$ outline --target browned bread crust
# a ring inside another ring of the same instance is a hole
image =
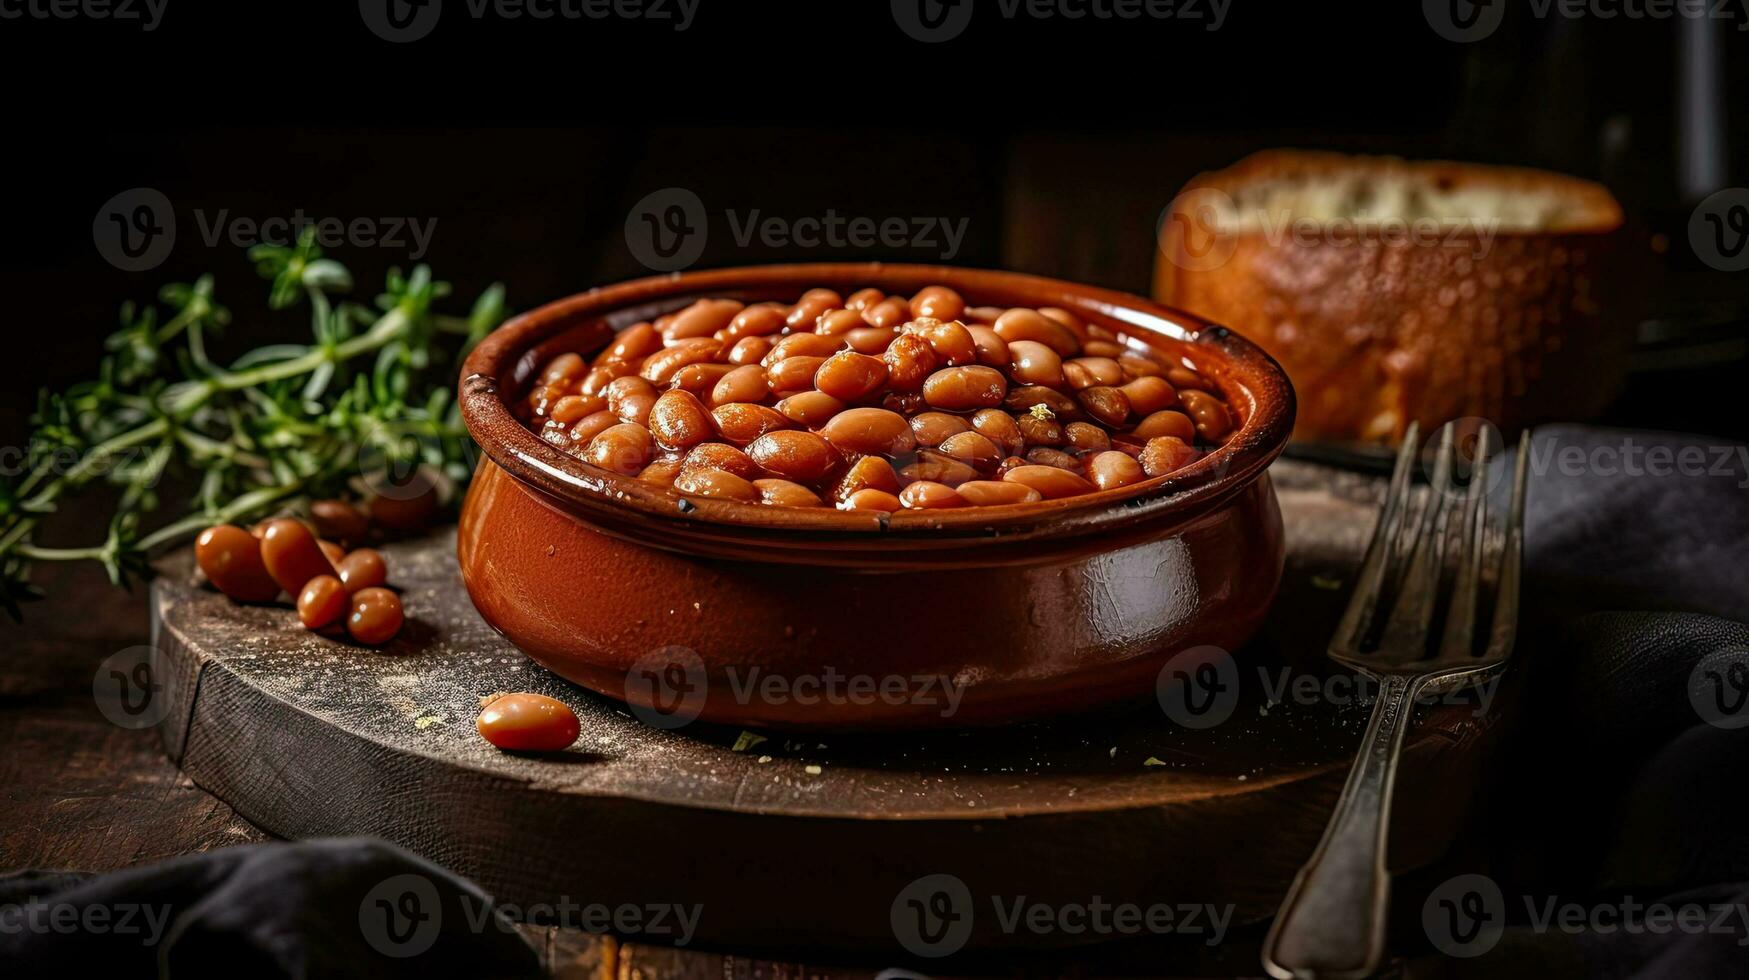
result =
[[[1284,365],[1299,394],[1298,438],[1337,440],[1394,440],[1413,419],[1426,429],[1457,417],[1483,417],[1509,430],[1545,418],[1581,418],[1598,410],[1619,381],[1621,338],[1616,322],[1606,321],[1607,265],[1623,222],[1620,207],[1606,189],[1586,181],[1536,170],[1280,150],[1261,153],[1187,183],[1162,220],[1153,293],[1160,301],[1230,326],[1263,346]]]

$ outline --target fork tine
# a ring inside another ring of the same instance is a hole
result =
[[[1518,615],[1522,556],[1524,515],[1530,447],[1533,431],[1527,430],[1521,437],[1515,468],[1513,487],[1498,575],[1498,591],[1488,648],[1482,656],[1489,662],[1507,659],[1513,649]]]
[[[1425,646],[1429,627],[1439,591],[1443,534],[1438,532],[1451,496],[1450,478],[1453,467],[1455,425],[1448,424],[1443,431],[1426,501],[1419,514],[1413,540],[1413,547],[1401,588],[1380,641],[1380,646],[1401,650],[1422,650]]]
[[[1410,470],[1419,446],[1418,424],[1412,421],[1405,431],[1394,466],[1386,497],[1363,559],[1350,600],[1330,645],[1331,654],[1355,653],[1362,638],[1369,628],[1381,593],[1395,539],[1407,510]]]
[[[1464,508],[1462,531],[1459,539],[1457,573],[1438,657],[1442,661],[1468,660],[1473,654],[1476,610],[1487,525],[1487,500],[1483,490],[1486,484],[1489,451],[1488,426],[1479,431]]]

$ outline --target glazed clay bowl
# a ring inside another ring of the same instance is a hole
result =
[[[461,410],[484,454],[462,510],[458,549],[462,580],[483,618],[538,663],[575,683],[626,702],[645,721],[670,728],[689,721],[796,730],[896,729],[1001,723],[1150,697],[1168,658],[1195,646],[1237,649],[1256,631],[1277,590],[1284,557],[1280,512],[1266,472],[1292,430],[1295,398],[1282,370],[1256,346],[1228,330],[1129,295],[1034,276],[934,266],[822,263],[716,270],[638,280],[569,297],[515,318],[481,342],[462,366]],[[594,467],[544,442],[515,419],[509,408],[547,359],[564,350],[597,350],[613,331],[707,297],[791,301],[814,285],[847,292],[867,285],[906,296],[929,284],[949,285],[974,305],[1060,307],[1184,361],[1217,385],[1240,423],[1225,445],[1172,474],[1121,489],[1028,504],[887,514],[696,500]]]

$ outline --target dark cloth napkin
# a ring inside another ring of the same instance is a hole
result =
[[[409,852],[374,839],[348,839],[238,846],[97,876],[32,872],[0,879],[0,973],[10,976],[137,977],[363,978],[456,976],[517,978],[542,976],[537,956],[476,886]]]
[[[1562,425],[1540,428],[1533,439],[1527,508],[1523,622],[1514,662],[1527,686],[1519,718],[1482,815],[1482,866],[1503,892],[1506,928],[1497,945],[1472,960],[1443,959],[1430,975],[1712,978],[1749,976],[1749,726],[1749,704],[1731,711],[1734,678],[1749,681],[1749,551],[1749,453],[1741,444],[1702,437]],[[1615,910],[1651,904],[1708,911],[1707,927],[1655,932],[1613,924]],[[1577,909],[1597,923],[1570,930],[1535,920],[1552,905]],[[1729,673],[1733,660],[1747,664],[1738,675]]]

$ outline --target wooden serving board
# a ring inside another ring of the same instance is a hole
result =
[[[1273,469],[1291,548],[1280,598],[1263,635],[1235,656],[1243,677],[1239,704],[1226,723],[1201,731],[1179,727],[1155,703],[1037,724],[916,736],[783,736],[734,750],[742,732],[693,726],[672,733],[643,726],[618,703],[576,688],[527,660],[479,619],[462,588],[453,557],[454,530],[383,549],[410,617],[402,635],[382,650],[367,650],[302,630],[287,607],[240,606],[194,581],[190,556],[174,556],[153,588],[153,641],[169,712],[159,726],[168,753],[193,780],[269,832],[287,838],[364,834],[390,839],[475,880],[503,901],[701,905],[695,942],[740,947],[901,953],[890,919],[896,895],[919,876],[951,873],[980,896],[1025,896],[1036,902],[1232,903],[1239,924],[1268,917],[1320,834],[1367,718],[1367,704],[1295,699],[1269,705],[1261,676],[1309,676],[1339,694],[1351,690],[1321,655],[1372,524],[1381,481],[1285,460]],[[1465,811],[1474,770],[1504,714],[1499,698],[1487,714],[1450,704],[1427,708],[1404,756],[1397,818],[1415,825],[1391,863],[1403,869],[1435,858]],[[505,755],[481,740],[473,726],[482,694],[534,690],[575,706],[584,732],[571,751],[552,757]],[[1087,942],[1087,936],[1004,934],[987,913],[976,920],[970,947]]]

